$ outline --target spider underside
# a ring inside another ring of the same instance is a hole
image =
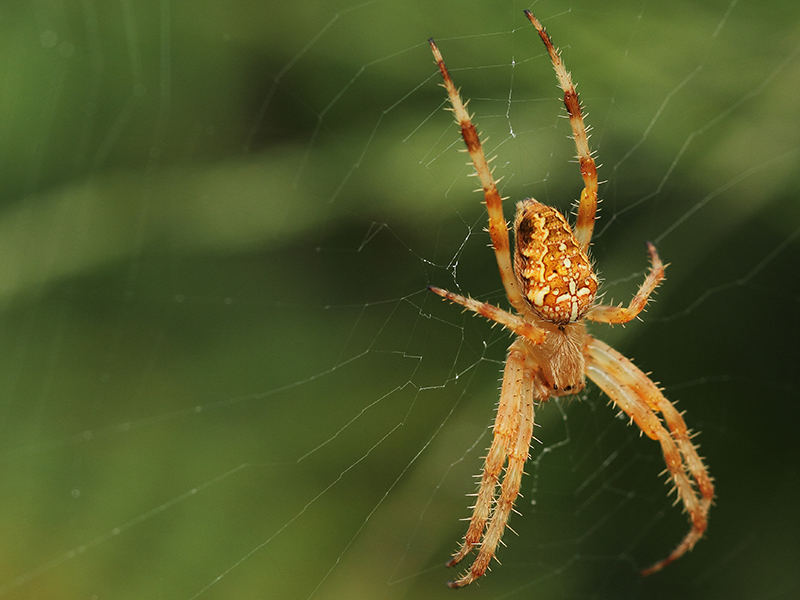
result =
[[[585,320],[619,325],[637,317],[664,276],[664,267],[653,245],[648,243],[651,269],[628,307],[603,305],[595,301],[599,283],[588,256],[597,208],[598,180],[578,97],[570,76],[546,31],[530,11],[524,11],[541,38],[551,58],[568,113],[584,185],[580,197],[574,230],[558,210],[528,198],[518,203],[514,227],[516,244],[512,256],[502,202],[477,132],[432,38],[429,42],[483,192],[489,219],[489,231],[505,291],[514,313],[432,286],[431,291],[506,327],[517,335],[508,351],[491,445],[487,452],[472,516],[464,539],[447,566],[455,566],[475,548],[478,553],[469,569],[459,579],[449,582],[450,587],[466,586],[485,574],[502,537],[519,490],[534,428],[534,405],[555,396],[575,394],[584,389],[587,376],[649,437],[660,443],[667,467],[666,471],[689,517],[691,529],[670,555],[641,572],[645,576],[660,570],[693,548],[706,530],[708,512],[714,496],[714,487],[683,418],[655,384],[627,358],[586,332]]]

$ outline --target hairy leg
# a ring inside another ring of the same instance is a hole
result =
[[[588,311],[585,317],[592,321],[613,324],[627,323],[639,315],[646,305],[650,296],[664,278],[664,272],[666,267],[661,261],[653,244],[648,242],[648,250],[651,261],[651,268],[645,280],[630,303],[628,307],[617,306],[595,305]]]
[[[505,311],[493,305],[462,296],[434,286],[428,286],[429,290],[452,302],[459,304],[472,311],[488,319],[497,323],[532,342],[538,344],[544,341],[546,335],[544,331],[529,323],[519,316]]]
[[[535,381],[537,370],[535,363],[524,352],[514,356],[514,373],[509,373],[508,366],[512,359],[510,353],[504,380],[500,406],[504,404],[502,396],[506,396],[506,382],[509,377],[514,377],[514,384],[509,386],[508,393],[517,396],[513,403],[517,405],[516,415],[507,410],[502,419],[499,409],[496,423],[503,423],[510,430],[503,443],[507,453],[507,465],[498,495],[494,494],[498,484],[497,473],[493,473],[491,480],[486,482],[494,442],[487,458],[475,513],[467,535],[474,534],[471,543],[467,548],[467,538],[461,549],[447,565],[452,566],[464,558],[472,547],[480,545],[477,556],[467,572],[457,580],[449,582],[450,587],[462,587],[485,575],[506,528],[514,502],[518,496],[524,467],[528,457],[534,424],[534,401],[546,399],[550,393],[543,386]],[[480,523],[475,521],[481,501],[486,502],[494,501],[494,507],[489,516],[489,507],[481,511]],[[520,339],[512,345],[512,352],[524,347]],[[481,493],[491,486],[491,496],[481,497]],[[502,467],[503,457],[498,464],[494,461],[493,468]],[[495,424],[495,440],[498,434]]]
[[[485,458],[479,489],[468,529],[463,542],[447,566],[454,566],[459,562],[476,546],[480,544],[486,525],[490,518],[501,473],[510,448],[517,437],[519,424],[518,418],[524,390],[523,371],[526,355],[522,342],[516,342],[511,346],[505,366],[499,403],[493,429],[493,440]]]
[[[551,58],[559,84],[564,93],[564,101],[568,114],[572,130],[582,177],[584,181],[584,187],[579,201],[575,235],[583,250],[587,250],[592,236],[597,209],[598,195],[598,179],[596,165],[589,148],[588,139],[588,130],[583,119],[579,98],[569,73],[561,60],[560,53],[554,46],[551,39],[545,29],[532,13],[526,9],[525,14],[537,30]]]
[[[642,575],[648,575],[661,569],[691,550],[707,529],[707,516],[714,494],[712,481],[691,440],[683,418],[652,381],[629,360],[603,342],[589,337],[586,346],[587,374],[611,399],[622,410],[629,415],[645,434],[649,437],[660,442],[669,475],[690,518],[691,529],[682,541],[669,556],[643,571]],[[654,411],[662,412],[669,432],[664,427]]]
[[[428,40],[444,81],[444,86],[448,93],[453,112],[460,127],[465,143],[483,190],[489,218],[489,231],[501,276],[509,301],[519,313],[525,311],[525,302],[520,292],[512,265],[508,229],[502,207],[502,201],[490,168],[482,148],[478,133],[463,102],[448,72],[441,54],[433,39]]]

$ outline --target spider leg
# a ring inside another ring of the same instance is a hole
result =
[[[646,435],[660,443],[670,477],[689,516],[691,527],[689,532],[669,556],[642,571],[642,575],[648,575],[660,570],[692,549],[707,529],[707,515],[714,496],[713,484],[707,470],[698,454],[682,416],[664,396],[655,384],[629,360],[606,344],[587,335],[586,355],[588,375],[611,399],[618,407],[628,414]],[[669,432],[664,427],[654,411],[661,412]]]
[[[476,546],[480,546],[477,556],[467,572],[457,580],[447,583],[452,588],[463,587],[484,575],[495,553],[506,527],[514,502],[518,497],[524,465],[527,460],[534,424],[534,399],[547,400],[549,392],[544,386],[535,381],[537,367],[524,348],[524,341],[518,338],[511,347],[505,369],[500,401],[494,427],[494,438],[486,458],[479,491],[472,518],[463,543],[447,566],[453,566],[459,562]],[[507,464],[502,483],[498,479],[507,456]]]
[[[471,298],[465,297],[434,286],[428,286],[429,290],[452,302],[457,303],[474,312],[499,324],[534,344],[539,344],[543,342],[546,336],[545,331],[526,321],[521,317],[503,310],[493,305],[477,301]]]
[[[511,346],[505,366],[500,398],[493,428],[493,440],[485,459],[480,485],[469,526],[463,542],[446,566],[453,566],[460,562],[474,547],[479,545],[487,523],[491,515],[496,489],[500,479],[500,475],[507,456],[509,447],[514,441],[518,432],[518,421],[517,417],[523,393],[523,367],[526,355],[520,343],[516,343]]]
[[[583,119],[579,98],[570,75],[561,59],[559,51],[555,48],[549,35],[539,21],[529,10],[524,10],[526,15],[536,29],[549,54],[555,70],[560,87],[564,93],[564,101],[573,133],[573,138],[576,145],[577,155],[584,184],[579,203],[575,235],[582,249],[587,251],[592,236],[597,209],[598,195],[598,179],[596,165],[588,144],[588,131]]]
[[[648,249],[651,261],[651,268],[645,280],[630,303],[628,307],[600,305],[593,306],[584,317],[592,321],[613,324],[627,323],[639,315],[646,305],[650,296],[664,278],[664,272],[666,267],[661,261],[653,244],[648,242]]]
[[[452,110],[461,129],[462,135],[474,167],[482,186],[489,219],[489,231],[501,276],[509,302],[519,312],[524,312],[526,304],[521,294],[512,266],[508,228],[503,212],[502,203],[492,171],[484,154],[478,133],[464,104],[450,76],[438,47],[432,38],[428,40],[442,77],[452,106]]]

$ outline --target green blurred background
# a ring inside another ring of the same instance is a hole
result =
[[[11,598],[608,598],[796,598],[800,595],[798,383],[799,325],[800,4],[786,1],[620,2],[379,1],[365,2],[11,1],[0,4],[0,595]],[[425,40],[434,35],[497,160],[505,196],[533,196],[567,211],[581,186],[550,62],[522,10],[532,8],[561,48],[586,106],[604,182],[594,251],[608,299],[627,300],[645,273],[645,240],[655,241],[669,267],[667,280],[641,323],[591,330],[652,372],[695,430],[718,489],[707,538],[670,569],[643,580],[636,572],[669,552],[687,531],[686,519],[665,492],[659,448],[620,419],[593,385],[579,398],[540,406],[534,447],[513,527],[491,576],[461,592],[447,590],[444,562],[457,545],[491,422],[508,335],[427,295],[432,283],[504,304],[479,202]]]

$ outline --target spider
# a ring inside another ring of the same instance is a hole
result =
[[[574,230],[560,212],[529,197],[517,204],[514,224],[515,246],[512,258],[507,224],[503,216],[502,201],[476,129],[433,39],[429,42],[463,138],[482,189],[488,214],[489,232],[506,295],[515,313],[430,285],[430,291],[500,324],[517,335],[508,351],[491,445],[486,455],[472,516],[462,543],[446,566],[455,566],[476,548],[477,555],[467,572],[447,585],[456,588],[468,585],[485,574],[501,540],[519,490],[534,428],[534,405],[555,396],[574,395],[584,389],[587,376],[650,438],[659,442],[667,465],[665,472],[690,518],[690,530],[669,556],[642,571],[642,576],[657,572],[693,548],[706,530],[708,512],[714,496],[714,487],[680,412],[664,397],[658,386],[628,359],[587,332],[585,321],[623,325],[638,316],[663,278],[665,267],[652,244],[647,244],[652,267],[628,307],[603,305],[595,301],[599,283],[588,254],[597,208],[598,179],[577,92],[552,40],[531,11],[524,12],[536,29],[553,63],[571,126],[584,186],[580,196]]]

